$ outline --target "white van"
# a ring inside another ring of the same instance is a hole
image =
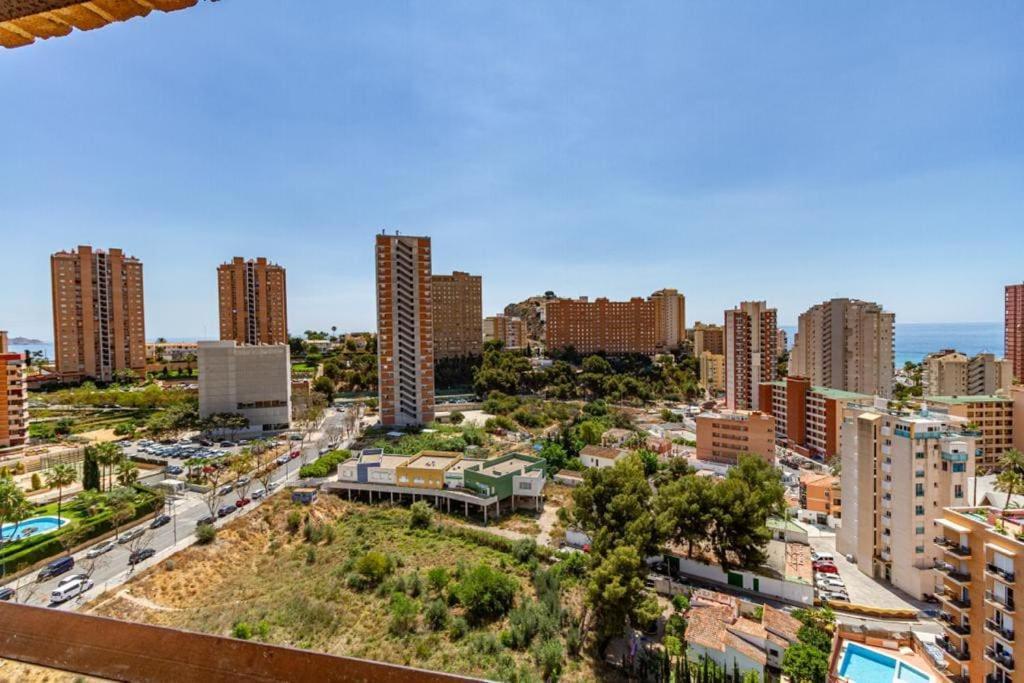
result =
[[[834,556],[831,552],[823,551],[815,551],[811,553],[811,557],[813,562],[823,561],[834,562]]]
[[[69,582],[54,589],[51,594],[51,604],[59,604],[84,593],[93,587],[93,580],[86,578],[75,581]]]

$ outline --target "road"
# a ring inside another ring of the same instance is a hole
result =
[[[121,537],[134,529],[144,529],[144,535],[134,541],[116,545],[114,549],[94,559],[87,558],[88,548],[74,555],[75,565],[73,569],[59,576],[38,583],[34,572],[6,585],[18,591],[14,600],[26,604],[72,610],[103,592],[117,587],[138,573],[194,543],[196,522],[209,514],[209,508],[199,493],[186,492],[169,503],[167,513],[171,515],[173,521],[152,531],[149,527],[151,520],[119,530]],[[299,457],[278,468],[271,483],[271,489],[278,490],[286,484],[297,480],[300,466],[316,458],[321,448],[325,446],[332,428],[341,426],[343,412],[328,408],[324,423],[305,440]],[[58,605],[51,605],[49,596],[60,580],[76,574],[87,574],[95,585],[83,595]],[[132,568],[128,561],[131,551],[140,548],[152,548],[157,551],[153,557]],[[253,502],[236,512],[216,521],[215,526],[220,527],[241,516],[249,514],[263,503],[265,499]],[[236,497],[228,493],[218,505],[232,503]],[[338,446],[345,449],[352,444],[354,435]],[[262,489],[262,485],[256,482],[249,492]]]

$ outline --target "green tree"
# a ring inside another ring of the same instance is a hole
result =
[[[783,672],[795,683],[825,683],[828,671],[828,654],[811,645],[804,643],[796,643],[788,648],[783,658],[782,667]]]
[[[334,382],[331,378],[322,375],[322,376],[316,378],[313,384],[313,389],[323,395],[327,402],[333,401],[335,394],[335,387]]]
[[[78,475],[77,471],[74,466],[66,463],[59,463],[50,468],[45,474],[47,487],[58,487],[58,503],[57,518],[61,518],[63,488],[77,481]]]
[[[95,446],[87,446],[84,453],[82,483],[83,481],[83,489],[87,491],[98,491],[102,489],[102,483],[99,464],[97,458],[97,451]]]
[[[465,608],[470,619],[479,623],[486,620],[503,616],[512,606],[517,588],[516,582],[509,576],[485,564],[481,563],[466,572],[457,585],[455,591],[459,601]]]
[[[651,488],[645,476],[642,461],[634,454],[621,459],[612,467],[585,470],[583,483],[573,491],[574,508],[573,515],[576,525],[586,531],[592,540],[591,551],[598,558],[603,558],[612,549],[621,545],[631,546],[644,557],[657,554],[661,539],[653,509]]]
[[[0,546],[4,543],[17,538],[19,523],[33,515],[35,508],[27,499],[22,489],[10,477],[0,477],[0,526],[10,524],[14,525],[9,534],[0,538]],[[3,568],[6,572],[6,561]]]
[[[117,463],[116,470],[116,479],[121,486],[130,486],[136,482],[139,476],[139,468],[135,463],[126,459],[124,459]]]
[[[996,477],[996,490],[1006,494],[1006,499],[1003,509],[1004,514],[1009,507],[1013,496],[1024,489],[1024,454],[1012,447],[1002,455],[999,461],[999,471]]]
[[[641,555],[633,545],[620,544],[605,555],[595,559],[596,563],[587,577],[585,599],[598,641],[598,646],[602,653],[612,639],[620,635],[635,617],[643,599],[643,579],[647,571]]]
[[[714,497],[714,482],[710,478],[695,476],[691,473],[664,484],[659,488],[655,503],[659,528],[662,534],[673,543],[686,546],[688,555],[692,554],[694,545],[702,543],[706,538],[715,518]]]

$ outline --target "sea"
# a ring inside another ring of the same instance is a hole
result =
[[[906,361],[919,362],[930,353],[944,349],[954,349],[968,355],[980,353],[992,353],[999,357],[1004,355],[1004,326],[1002,322],[940,323],[897,323],[895,327],[895,359],[897,367],[903,366]],[[781,326],[787,333],[791,348],[796,326]]]
[[[928,354],[939,350],[952,348],[969,355],[980,353],[992,353],[1002,357],[1004,349],[1003,322],[972,322],[968,323],[896,323],[895,358],[897,367],[902,366],[906,361],[919,362]],[[10,345],[13,351],[43,351],[46,358],[53,359],[53,346],[50,342],[37,345]],[[790,346],[792,345],[797,326],[781,326],[787,333]]]

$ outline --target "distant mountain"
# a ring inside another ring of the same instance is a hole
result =
[[[43,345],[47,343],[41,340],[30,338],[22,337],[14,337],[9,339],[9,343],[19,345]]]

